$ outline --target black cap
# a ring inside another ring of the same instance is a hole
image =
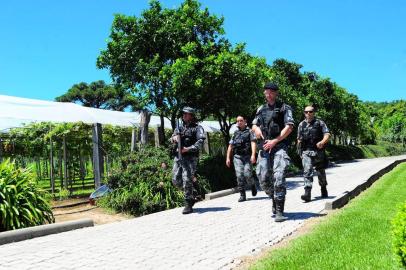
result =
[[[277,84],[272,82],[269,82],[264,85],[264,90],[271,90],[278,91],[279,89],[278,85]]]

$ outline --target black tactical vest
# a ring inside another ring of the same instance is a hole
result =
[[[322,140],[323,138],[323,133],[321,123],[318,119],[314,119],[310,124],[306,121],[303,121],[303,122],[300,133],[300,137],[299,137],[302,141],[302,149],[307,150],[305,149],[315,150],[317,149],[316,144]]]
[[[267,103],[262,107],[258,113],[259,116],[262,120],[261,130],[263,135],[266,140],[273,139],[279,136],[281,132],[285,126],[284,119],[285,108],[285,104],[278,101],[277,100],[273,108],[273,110]]]
[[[244,130],[239,130],[235,131],[233,138],[234,143],[233,147],[233,151],[234,155],[250,155],[251,153],[251,134],[249,129],[245,128]]]
[[[196,123],[191,123],[187,126],[183,126],[182,130],[181,131],[181,143],[182,147],[188,147],[194,145],[197,141],[197,130],[198,124]]]

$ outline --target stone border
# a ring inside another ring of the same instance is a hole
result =
[[[205,194],[205,200],[210,200],[218,198],[225,196],[227,196],[238,192],[238,188],[236,187],[233,188],[224,190],[222,190],[215,192]]]
[[[357,196],[363,191],[367,189],[369,187],[382,176],[390,171],[399,164],[405,162],[406,162],[406,159],[402,159],[396,161],[382,169],[368,178],[367,180],[356,187],[353,190],[338,196],[333,200],[329,202],[326,202],[325,206],[325,210],[331,210],[343,207],[345,205],[352,199]]]
[[[86,227],[94,226],[94,223],[92,219],[82,219],[78,220],[72,221],[50,224],[37,226],[21,229],[3,232],[0,233],[0,245],[15,242],[21,241],[43,236],[69,231]]]
[[[81,205],[89,204],[90,203],[89,200],[84,201],[70,204],[61,205],[57,206],[53,206],[52,209],[56,209],[67,208],[73,207]]]

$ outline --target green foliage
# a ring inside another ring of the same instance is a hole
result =
[[[183,192],[177,189],[171,182],[173,161],[168,157],[168,150],[164,148],[144,147],[133,153],[123,157],[121,160],[121,168],[113,172],[108,181],[108,185],[114,190],[107,196],[100,201],[100,204],[105,207],[111,208],[119,212],[126,212],[135,215],[143,215],[180,206],[184,201]],[[203,178],[198,177],[199,190],[206,194],[208,185]]]
[[[140,109],[140,104],[136,97],[132,95],[129,91],[122,87],[118,85],[107,85],[104,81],[100,80],[101,81],[96,81],[89,84],[82,82],[78,84],[73,85],[65,94],[56,98],[56,101],[61,102],[78,102],[85,107],[89,107],[122,111],[126,108],[130,106],[132,110],[136,110]]]
[[[17,229],[54,222],[54,218],[50,207],[48,203],[45,199],[45,194],[36,187],[33,175],[29,169],[21,169],[14,167],[16,165],[7,160],[0,163],[0,231],[4,231]]]
[[[226,167],[225,162],[225,156],[220,153],[215,154],[217,155],[211,156],[207,155],[203,155],[200,159],[197,172],[208,182],[210,186],[212,191],[217,191],[231,188],[237,186],[234,170]]]
[[[178,8],[163,8],[158,0],[150,1],[150,6],[138,17],[119,14],[115,16],[111,29],[110,37],[106,49],[102,50],[97,60],[97,67],[109,69],[112,79],[129,88],[133,89],[134,93],[142,99],[143,103],[156,113],[170,118],[173,126],[178,111],[185,101],[181,99],[181,94],[191,89],[186,87],[174,86],[175,82],[172,68],[179,59],[186,58],[191,51],[196,55],[204,56],[204,47],[208,46],[214,48],[219,36],[224,32],[222,25],[223,19],[210,14],[208,9],[201,10],[199,1],[192,0],[185,0]]]
[[[406,202],[405,202],[402,207],[400,207],[399,211],[395,217],[392,222],[393,244],[394,252],[396,256],[397,259],[402,266],[406,268]]]
[[[400,100],[388,103],[384,102],[380,103],[370,102],[366,103],[366,105],[370,111],[371,116],[373,125],[379,139],[392,142],[402,143],[406,145],[406,100]]]

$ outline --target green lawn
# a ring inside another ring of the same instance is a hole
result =
[[[392,252],[391,221],[395,215],[400,205],[406,201],[406,163],[403,163],[377,181],[372,187],[353,200],[337,213],[332,215],[315,227],[311,233],[302,236],[292,241],[287,247],[273,250],[264,258],[255,263],[250,269],[355,269],[400,269]]]

